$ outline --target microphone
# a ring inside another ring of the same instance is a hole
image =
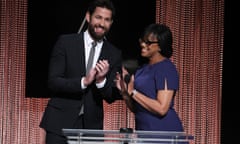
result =
[[[124,76],[124,82],[127,84],[130,82],[131,76],[132,75],[128,74]]]
[[[130,75],[135,74],[135,73],[139,66],[138,61],[135,59],[128,59],[123,61],[123,65],[126,69]],[[130,77],[129,75],[128,77]]]

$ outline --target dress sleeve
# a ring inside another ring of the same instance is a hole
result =
[[[174,90],[178,90],[179,86],[179,77],[176,67],[171,63],[166,63],[162,65],[159,65],[159,66],[156,71],[155,76],[155,81],[157,90],[158,89],[162,89],[160,90],[164,89],[164,83],[166,79],[167,83],[168,89]]]

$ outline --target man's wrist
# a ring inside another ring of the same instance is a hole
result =
[[[99,82],[96,82],[97,89],[98,88],[103,88],[106,82],[106,78],[104,78],[103,81]]]
[[[85,82],[85,77],[82,77],[81,80],[81,87],[82,89],[86,89],[87,85],[83,82]]]
[[[100,77],[96,79],[96,83],[101,83],[107,78],[103,77]]]

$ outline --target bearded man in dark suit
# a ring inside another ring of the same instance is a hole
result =
[[[113,22],[113,18],[115,14],[115,10],[113,4],[108,0],[97,0],[92,2],[88,9],[85,17],[88,24],[86,31],[74,34],[61,35],[55,45],[50,59],[48,85],[52,93],[52,95],[45,110],[43,117],[40,123],[40,127],[44,129],[46,133],[45,140],[47,144],[64,144],[68,142],[62,132],[62,128],[75,129],[103,129],[103,120],[104,116],[103,107],[103,100],[109,103],[111,103],[118,99],[119,94],[117,89],[116,89],[114,81],[116,73],[121,70],[122,54],[120,50],[106,40],[106,35],[110,28]],[[95,49],[95,53],[93,61],[93,65],[89,72],[86,72],[86,67],[93,40],[96,44]]]

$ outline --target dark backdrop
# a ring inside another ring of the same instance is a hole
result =
[[[49,97],[47,86],[47,76],[49,59],[51,51],[57,39],[60,34],[77,33],[86,13],[86,9],[90,1],[91,0],[42,0],[38,1],[33,0],[29,0],[28,5],[28,15],[27,48],[27,59],[26,82],[26,97]],[[116,8],[116,18],[108,35],[106,38],[122,50],[124,59],[135,59],[139,57],[138,44],[138,38],[144,27],[150,23],[155,22],[155,0],[146,0],[136,1],[136,3],[125,0],[112,0]]]
[[[232,67],[234,63],[233,58],[235,58],[235,55],[233,53],[233,48],[239,47],[239,37],[237,36],[238,37],[233,36],[237,31],[237,29],[239,29],[238,21],[236,19],[238,16],[239,10],[238,5],[235,1],[231,1],[225,0],[224,25],[224,39],[223,60],[223,67],[222,88],[222,99],[221,132],[221,144],[225,144],[236,143],[235,139],[237,135],[236,131],[238,131],[239,130],[237,125],[239,125],[238,119],[236,117],[238,116],[232,111],[239,109],[237,106],[238,101],[234,100],[239,96],[235,97],[238,92],[234,92],[234,88],[235,82],[239,82],[237,81],[233,81],[233,71]]]

